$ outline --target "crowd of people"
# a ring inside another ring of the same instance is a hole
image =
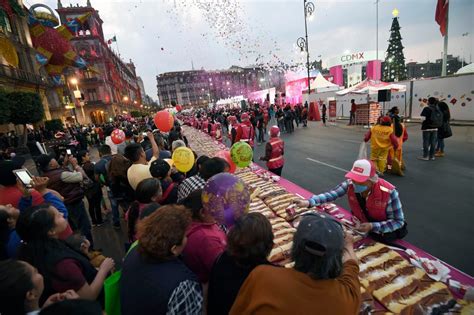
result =
[[[250,203],[250,189],[237,177],[229,173],[230,165],[225,159],[195,154],[195,164],[189,172],[183,173],[177,170],[171,157],[176,148],[190,146],[178,120],[167,134],[156,129],[151,118],[135,122],[117,120],[110,125],[73,128],[61,132],[58,136],[77,142],[71,151],[60,149],[38,155],[35,160],[39,174],[27,185],[16,177],[14,171],[23,167],[25,159],[13,155],[4,157],[0,165],[0,314],[101,314],[105,307],[104,281],[115,271],[116,262],[99,251],[91,231],[105,224],[104,212],[110,204],[112,226],[126,235],[119,290],[114,303],[120,306],[121,314],[269,314],[309,313],[357,314],[361,303],[358,262],[353,250],[352,237],[344,234],[340,224],[328,216],[316,214],[304,215],[297,228],[291,253],[294,268],[277,267],[267,260],[274,238],[270,221],[260,213],[246,213]],[[360,222],[355,229],[383,242],[391,242],[408,234],[397,189],[381,177],[387,168],[402,167],[402,145],[408,135],[395,107],[364,136],[372,145],[370,160],[356,161],[346,180],[332,190],[298,202],[300,206],[316,206],[347,195],[352,212]],[[234,109],[201,111],[179,116],[182,122],[208,133],[218,141],[257,143],[266,143],[264,160],[270,172],[281,175],[284,163],[284,143],[280,136],[280,131],[293,132],[293,123],[307,125],[307,106],[278,108],[257,106],[245,111]],[[431,105],[422,115],[427,118],[423,123],[424,154],[429,158],[444,152],[443,141],[438,142],[439,151],[435,153],[436,137],[440,131],[438,109],[443,121],[449,122],[442,104]],[[110,136],[115,127],[124,129],[126,140],[117,145]],[[95,145],[100,158],[94,162],[90,150]],[[41,134],[58,138],[56,134],[42,130]],[[273,118],[277,124],[268,128]],[[298,292],[297,303],[292,297]]]
[[[310,311],[312,293],[323,288],[344,294],[345,304],[340,306],[341,312],[358,310],[360,299],[356,260],[350,237],[345,237],[340,226],[329,217],[313,216],[304,218],[295,237],[300,242],[294,253],[295,269],[287,274],[283,268],[274,266],[266,260],[273,245],[272,228],[267,218],[258,213],[246,213],[250,202],[250,192],[239,178],[229,173],[230,165],[226,160],[218,157],[196,156],[194,168],[184,174],[177,170],[171,158],[173,150],[188,144],[178,122],[168,134],[159,133],[142,121],[135,131],[133,125],[117,121],[115,127],[124,127],[127,138],[124,147],[110,142],[108,129],[96,142],[87,138],[85,146],[78,145],[74,150],[41,154],[35,159],[39,173],[27,186],[15,176],[14,170],[22,168],[25,160],[18,157],[1,160],[0,215],[0,314],[64,314],[71,308],[82,314],[100,314],[105,307],[104,282],[115,270],[115,261],[96,250],[96,241],[90,232],[104,224],[104,199],[111,207],[111,225],[122,230],[121,219],[125,217],[127,241],[121,273],[119,301],[122,314],[228,314],[253,313],[256,308],[267,314],[277,308],[281,314],[295,308],[292,302],[283,303],[284,288],[249,304],[248,294],[254,295],[255,285],[268,274],[281,273],[281,280],[301,287],[311,280],[318,286],[305,293],[307,302],[295,307],[303,312]],[[261,133],[261,143],[266,140],[265,129],[269,119],[258,111],[238,113],[239,130],[246,125],[255,136],[255,129]],[[264,158],[275,172],[282,169],[282,159],[274,159],[275,152],[282,157],[284,151],[278,126],[270,127],[269,150]],[[326,236],[320,231],[315,236],[312,227],[316,224],[327,227],[326,234],[335,228],[339,237],[330,244],[323,244],[332,250],[326,257],[311,254],[310,243],[325,242]],[[64,132],[76,140],[77,133],[89,132],[86,127]],[[96,144],[100,159],[94,162],[88,149]],[[222,113],[200,113],[209,116],[212,125]],[[333,279],[338,281],[328,287],[323,279]],[[228,137],[232,139],[232,118],[226,117],[231,130]],[[314,264],[326,266],[323,272],[314,269]],[[267,305],[266,298],[272,299],[273,306]]]

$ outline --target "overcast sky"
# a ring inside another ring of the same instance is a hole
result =
[[[91,0],[92,5],[97,9],[104,23],[103,27],[106,38],[117,35],[117,45],[113,44],[112,48],[119,51],[124,60],[132,59],[137,67],[137,73],[143,78],[147,94],[156,99],[156,74],[179,70],[190,70],[193,62],[195,69],[224,69],[234,65],[244,66],[261,62],[274,65],[281,61],[288,63],[302,59],[294,44],[297,38],[304,35],[303,0],[128,0]],[[375,49],[376,43],[375,0],[329,0],[315,1],[316,10],[313,20],[308,23],[309,45],[311,59],[327,59],[347,51],[355,52]],[[415,61],[423,62],[440,58],[443,47],[443,39],[440,34],[439,27],[434,20],[436,0],[379,0],[379,49],[385,51],[388,45],[393,8],[398,8],[406,62]],[[465,57],[468,62],[473,54],[474,16],[474,0],[450,0],[449,45],[448,53]],[[57,0],[23,0],[27,6],[37,3],[44,3],[56,10]],[[63,5],[76,4],[85,5],[87,0],[62,0]],[[461,36],[468,31],[468,36]]]

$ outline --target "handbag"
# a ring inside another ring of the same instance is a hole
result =
[[[121,315],[120,293],[120,289],[121,269],[108,277],[104,282],[105,304],[105,308],[106,314],[111,315]],[[138,241],[135,241],[130,247],[125,256],[126,257],[130,252],[134,248],[138,245]]]
[[[360,146],[358,155],[358,159],[367,159],[367,143],[364,141],[363,140]]]
[[[449,122],[444,122],[441,128],[441,137],[439,138],[445,139],[443,138],[448,138],[452,136],[452,130],[450,126]]]

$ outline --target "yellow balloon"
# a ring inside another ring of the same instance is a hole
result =
[[[192,169],[192,168],[194,164],[194,155],[191,149],[190,149],[186,147],[179,147],[174,151],[172,155],[172,159],[177,170],[181,172],[185,173]]]

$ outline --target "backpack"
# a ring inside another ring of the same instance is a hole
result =
[[[430,127],[433,128],[438,128],[443,126],[443,114],[439,107],[437,105],[434,107],[430,107],[431,111],[430,118]]]

